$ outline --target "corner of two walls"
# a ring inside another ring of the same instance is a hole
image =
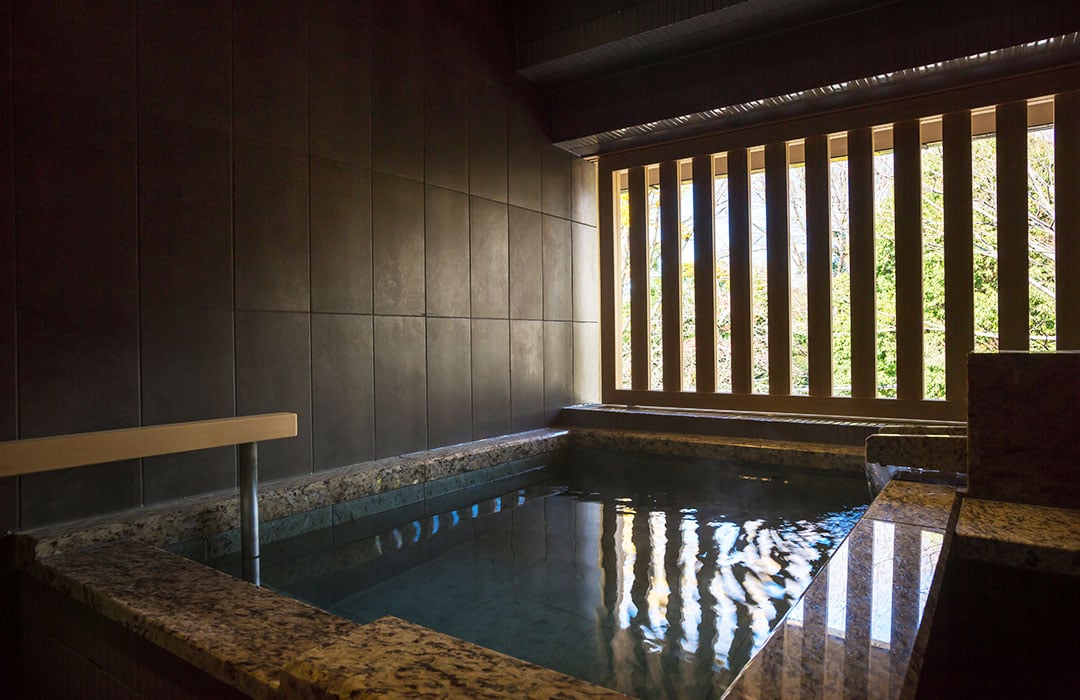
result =
[[[546,425],[562,405],[599,399],[598,260],[594,166],[552,147],[540,129],[532,89],[512,75],[508,11],[495,1],[462,13],[450,2],[392,3],[218,1],[194,11],[173,3],[108,3],[76,8],[62,2],[21,4],[0,0],[0,125],[0,213],[0,440],[275,411],[295,411],[299,418],[299,437],[260,445],[260,475],[266,480]],[[0,480],[0,528],[27,528],[235,486],[235,450],[229,448]]]

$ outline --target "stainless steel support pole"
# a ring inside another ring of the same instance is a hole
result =
[[[239,466],[238,481],[240,496],[240,518],[241,556],[244,578],[250,582],[259,585],[259,533],[258,500],[257,444],[252,442],[238,445],[238,462]]]

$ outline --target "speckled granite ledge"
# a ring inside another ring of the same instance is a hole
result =
[[[575,679],[454,638],[394,617],[384,617],[327,643],[313,647],[284,666],[280,689],[287,698],[407,697],[414,698],[624,698],[620,693]]]
[[[564,448],[570,443],[567,430],[541,429],[369,462],[261,484],[259,496],[260,521],[271,521],[295,514],[318,510],[365,496],[432,482],[467,472]],[[27,531],[20,538],[24,545],[33,547],[32,556],[41,557],[123,539],[133,539],[147,544],[160,545],[204,538],[239,527],[239,503],[236,491],[227,491],[72,523]]]
[[[743,411],[699,410],[652,407],[630,407],[622,405],[591,404],[567,407],[560,412],[559,424],[567,427],[624,430],[632,430],[773,441],[822,443],[836,445],[861,445],[867,436],[881,429],[880,421],[784,414],[751,413]]]
[[[620,696],[616,693],[403,621],[387,618],[364,626],[255,586],[151,546],[129,541],[58,555],[27,565],[26,572],[229,685],[257,698],[388,696],[392,695],[482,697],[502,696],[587,698]]]
[[[955,489],[910,483],[885,490],[824,568],[819,572],[801,599],[728,688],[724,698],[791,698],[854,697],[896,698],[912,696],[928,638],[923,620],[931,620],[939,594],[949,538],[947,526],[956,500]],[[889,597],[888,616],[879,619],[873,600],[887,591]],[[832,586],[844,586],[839,595]]]
[[[936,470],[954,472],[967,472],[967,438],[963,435],[913,434],[891,434],[883,433],[869,436],[865,444],[865,459],[867,463],[874,464]]]
[[[958,555],[962,558],[1040,571],[1080,576],[1080,511],[1040,506],[967,498],[962,503],[956,529],[956,546]]]
[[[950,486],[892,480],[873,501],[864,517],[877,520],[931,528],[938,530],[946,529],[957,499],[956,489]]]
[[[881,426],[879,433],[897,435],[942,435],[967,436],[967,425],[963,422],[950,422],[948,423],[918,424],[890,424]]]
[[[1080,463],[1080,442],[1075,435],[1080,416],[1080,351],[1050,353],[1001,352],[985,354],[972,352],[968,358],[969,467],[970,495],[978,498],[1063,508],[1080,508],[1080,481],[1077,477],[1077,468]]]
[[[831,445],[799,442],[791,442],[647,432],[598,429],[574,429],[571,436],[571,444],[591,448],[638,451],[649,453],[738,461],[744,461],[783,466],[864,472],[864,455],[862,446]]]

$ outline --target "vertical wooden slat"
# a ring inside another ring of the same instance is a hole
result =
[[[648,265],[645,172],[643,167],[635,167],[628,170],[629,228],[629,245],[631,292],[631,382],[633,390],[649,390],[649,363],[648,340],[649,329],[648,296]]]
[[[785,143],[768,144],[765,149],[766,228],[768,307],[767,313],[769,372],[769,394],[786,395],[791,393],[791,332],[790,309],[790,238],[788,208],[789,175],[788,170],[787,147]]]
[[[921,155],[920,128],[918,120],[894,124],[893,134],[894,156],[895,246],[896,263],[897,397],[901,399],[923,399],[923,305],[921,220]]]
[[[751,251],[748,153],[744,148],[728,152],[729,240],[730,262],[730,290],[732,393],[751,393],[751,326],[752,322],[751,299]]]
[[[1029,250],[1027,220],[1028,213],[1027,154],[1027,104],[1021,101],[1001,105],[996,108],[996,154],[997,200],[999,348],[1003,350],[1027,351],[1029,347]]]
[[[1057,350],[1080,350],[1080,92],[1070,92],[1055,96],[1055,236],[1056,312]]]
[[[681,387],[682,353],[681,268],[678,164],[672,160],[660,164],[660,214],[661,256],[663,389],[668,392],[679,392]]]
[[[830,396],[832,392],[832,356],[831,241],[829,159],[827,135],[805,139],[807,257],[808,333],[809,391],[811,396]]]
[[[613,402],[617,379],[621,375],[620,361],[620,340],[617,333],[618,323],[617,315],[621,307],[620,290],[616,282],[616,265],[615,252],[618,248],[616,241],[618,234],[615,223],[619,220],[617,212],[619,190],[617,184],[617,175],[601,164],[598,174],[598,213],[601,293],[600,297],[601,353],[601,398],[606,403]]]
[[[968,110],[944,114],[942,126],[943,146],[943,192],[946,376],[946,400],[964,403],[966,399],[966,361],[974,341],[973,296],[972,186],[971,119]]]
[[[712,392],[716,391],[716,284],[714,225],[715,212],[713,162],[712,156],[694,157],[692,164],[693,182],[693,218],[694,234],[696,390],[700,392]]]
[[[873,398],[876,392],[875,281],[874,219],[874,177],[872,135],[871,129],[865,128],[848,132],[849,229],[850,261],[851,364],[852,398]]]

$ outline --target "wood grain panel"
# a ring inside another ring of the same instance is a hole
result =
[[[962,111],[945,114],[942,122],[944,199],[943,205],[944,243],[946,378],[946,396],[949,401],[966,402],[966,387],[967,355],[972,350],[974,341],[973,298],[972,191],[971,128],[970,112]]]
[[[712,392],[716,390],[717,346],[716,319],[716,275],[714,229],[715,210],[713,168],[712,156],[694,157],[692,165],[693,181],[693,220],[695,284],[695,319],[696,385],[697,391]]]
[[[1004,350],[1028,351],[1029,347],[1029,276],[1028,223],[1027,104],[1020,101],[997,106],[996,112],[996,154],[997,200],[999,349]]]
[[[681,387],[682,353],[681,265],[679,187],[678,164],[672,160],[661,164],[659,169],[660,187],[660,211],[662,311],[662,324],[663,387],[665,391],[679,391]]]
[[[728,167],[731,334],[732,392],[736,394],[748,394],[752,391],[751,372],[751,342],[752,306],[750,273],[751,269],[750,208],[749,174],[747,151],[743,148],[728,153],[727,163]]]
[[[919,121],[912,120],[898,123],[893,127],[894,166],[896,289],[897,397],[905,399],[923,399],[923,306],[921,220],[921,150]]]
[[[649,385],[648,369],[649,365],[648,348],[649,319],[648,306],[648,266],[645,167],[630,168],[628,175],[629,223],[629,247],[631,291],[631,385],[636,390],[646,390]]]
[[[826,136],[815,136],[805,140],[807,256],[809,394],[813,396],[830,396],[832,392],[832,336],[830,182],[828,140]]]
[[[767,313],[768,339],[769,394],[791,394],[790,241],[788,206],[789,180],[786,143],[775,143],[765,146],[765,165],[768,309]]]
[[[851,282],[850,297],[851,325],[851,360],[852,398],[872,398],[876,395],[875,278],[874,221],[874,177],[872,135],[869,127],[848,132],[849,233]]]

